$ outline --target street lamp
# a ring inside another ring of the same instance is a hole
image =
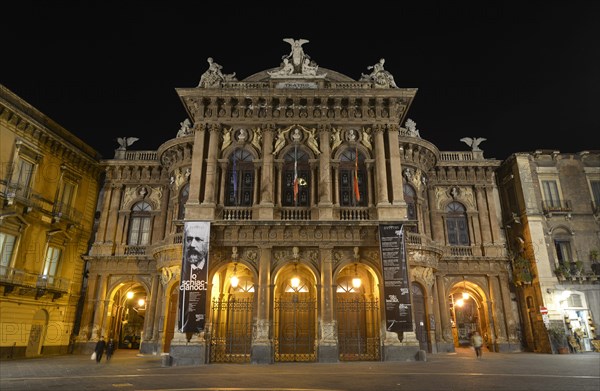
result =
[[[231,287],[235,289],[236,288],[238,287],[239,282],[239,278],[237,275],[237,263],[234,263],[234,268],[233,273],[230,279]]]

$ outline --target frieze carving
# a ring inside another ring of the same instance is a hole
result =
[[[428,267],[418,266],[414,266],[410,269],[411,271],[411,280],[416,280],[418,279],[423,282],[427,285],[428,289],[432,289],[434,281],[434,277],[433,270]]]
[[[276,155],[281,151],[286,144],[291,143],[298,143],[303,142],[306,146],[312,150],[314,154],[318,156],[320,154],[319,145],[317,138],[317,130],[314,128],[307,128],[301,125],[293,125],[283,129],[279,129],[275,143],[273,154]]]
[[[222,151],[232,144],[232,128],[223,128],[221,133],[222,137],[221,151]]]
[[[153,187],[147,186],[127,186],[124,191],[123,200],[121,206],[121,210],[129,210],[136,201],[143,200],[147,200],[152,204],[154,208],[158,208],[160,206],[160,202],[162,198],[162,193],[163,189],[162,186]]]
[[[262,129],[258,127],[252,130],[252,135],[251,144],[255,147],[257,151],[261,151],[262,149]]]

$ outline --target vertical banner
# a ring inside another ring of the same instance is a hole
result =
[[[208,265],[208,254],[210,230],[210,222],[187,221],[184,226],[183,251],[183,257],[181,270],[179,304],[179,319],[178,326],[180,332],[191,332],[195,333],[204,329],[205,324],[206,312]]]
[[[413,331],[411,302],[409,285],[408,268],[406,258],[403,224],[396,224],[394,225],[380,225],[379,230],[381,257],[384,280],[384,291],[386,314],[386,330],[394,332]]]

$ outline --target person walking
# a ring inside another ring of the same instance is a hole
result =
[[[114,352],[114,340],[111,338],[110,338],[106,346],[106,361],[109,362]]]
[[[482,351],[483,339],[481,335],[480,335],[478,331],[474,331],[471,338],[471,343],[476,353],[476,357],[479,358],[477,359],[482,358]]]
[[[103,335],[97,343],[94,350],[96,354],[96,362],[100,364],[101,359],[106,347],[106,340],[105,342],[104,337]]]

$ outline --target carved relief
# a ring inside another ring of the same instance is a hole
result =
[[[437,208],[438,210],[442,210],[445,204],[447,204],[450,200],[451,199],[449,195],[444,187],[436,187],[435,190],[435,195]]]
[[[419,266],[415,266],[410,269],[411,271],[411,280],[419,279],[420,281],[425,282],[426,286],[431,290],[433,286],[434,281],[434,277],[433,270],[428,267]]]
[[[258,151],[262,150],[262,129],[258,127],[253,129],[252,134],[253,132],[251,143]]]
[[[332,153],[342,142],[341,135],[341,129],[339,128],[332,128],[331,131],[330,142],[331,140],[331,149]]]
[[[371,128],[367,127],[363,127],[362,132],[362,136],[360,140],[360,141],[368,150],[372,150],[372,133]]]

